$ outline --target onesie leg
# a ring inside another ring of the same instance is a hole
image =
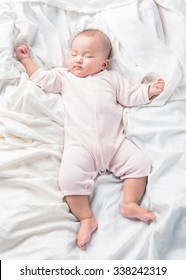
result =
[[[97,172],[93,158],[85,148],[77,144],[73,144],[64,148],[59,175],[59,185],[61,189],[63,196],[72,195],[90,195],[92,191],[94,184],[94,180],[97,175]]]
[[[110,169],[116,176],[121,178],[124,182],[123,187],[123,201],[120,208],[120,212],[122,216],[129,218],[136,218],[144,222],[151,221],[155,220],[156,216],[150,211],[140,206],[140,201],[144,194],[146,186],[147,178],[150,172],[151,166],[149,161],[147,157],[132,143],[126,139],[125,139],[114,156],[110,163]]]

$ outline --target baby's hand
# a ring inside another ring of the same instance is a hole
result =
[[[149,99],[150,99],[154,96],[156,96],[160,94],[164,89],[165,83],[163,79],[159,79],[157,80],[149,86],[149,92],[148,90]]]
[[[30,56],[30,51],[29,47],[25,45],[22,45],[16,48],[16,54],[19,60],[26,59],[24,58],[29,58]]]

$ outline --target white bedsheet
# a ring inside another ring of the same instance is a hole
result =
[[[46,1],[20,1],[3,1],[0,5],[0,154],[0,259],[186,259],[186,62],[186,2],[182,0],[105,1],[82,1],[81,8],[77,1]],[[84,251],[79,250],[75,244],[76,233],[79,226],[78,221],[69,211],[68,207],[62,200],[57,180],[63,148],[63,104],[61,96],[51,93],[45,94],[32,83],[15,57],[14,48],[24,41],[31,45],[33,56],[39,64],[47,69],[58,66],[64,66],[70,43],[74,35],[85,28],[99,28],[110,36],[113,46],[112,67],[126,75],[131,82],[141,82],[144,78],[150,80],[160,76],[166,80],[166,87],[164,93],[153,101],[150,105],[139,108],[124,109],[125,126],[128,137],[148,155],[152,162],[152,172],[149,178],[146,193],[142,201],[143,205],[155,211],[158,220],[150,224],[122,218],[119,213],[119,207],[122,197],[122,184],[119,179],[108,173],[99,177],[95,183],[95,191],[91,197],[92,208],[99,223],[99,228],[93,236],[90,243]]]

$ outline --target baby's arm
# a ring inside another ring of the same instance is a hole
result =
[[[35,85],[39,86],[40,88],[46,92],[54,92],[58,93],[61,92],[62,88],[62,75],[57,70],[53,69],[50,71],[46,71],[40,68],[40,66],[38,65],[32,60],[29,47],[25,45],[20,45],[16,50],[16,54],[21,63],[24,67],[28,75]],[[36,74],[33,73],[37,72],[36,73]]]
[[[148,92],[149,100],[156,96],[158,96],[164,89],[165,83],[163,79],[159,79],[157,80],[149,86]]]
[[[36,72],[36,70],[40,68],[32,59],[30,54],[30,50],[28,46],[24,45],[20,45],[22,46],[17,47],[16,52],[16,54],[19,60],[24,67],[29,77],[35,72]]]
[[[154,82],[150,84],[145,84],[145,83],[133,85],[129,84],[128,80],[125,77],[121,76],[118,72],[116,83],[117,101],[122,105],[126,107],[140,106],[143,105],[150,103],[152,98],[159,95],[163,90],[165,84],[163,79],[159,79]]]

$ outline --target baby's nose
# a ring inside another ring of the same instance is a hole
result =
[[[77,56],[76,61],[78,63],[82,63],[83,61],[83,60],[82,56]]]

